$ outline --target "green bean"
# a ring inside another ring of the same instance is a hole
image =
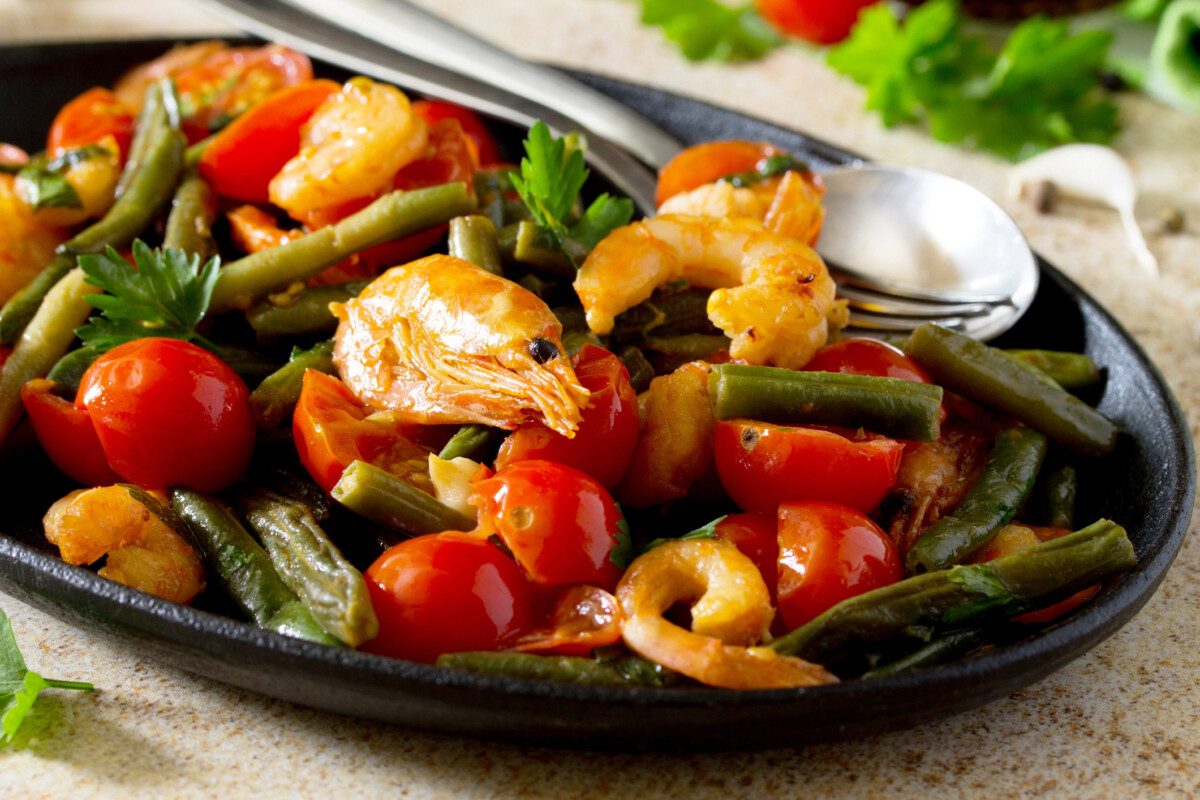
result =
[[[613,665],[599,662],[591,658],[562,656],[545,656],[522,653],[484,651],[449,653],[438,657],[436,666],[485,674],[536,680],[544,680],[585,685],[627,687],[645,685]]]
[[[198,256],[203,263],[217,251],[211,229],[216,216],[216,197],[206,181],[193,171],[189,171],[184,176],[174,195],[164,234],[163,246],[182,250],[190,256]]]
[[[618,357],[628,372],[631,386],[636,393],[644,392],[648,388],[651,381],[655,376],[655,371],[641,349],[633,346],[627,346],[618,352]]]
[[[977,649],[988,642],[989,638],[985,630],[978,628],[969,628],[960,630],[947,631],[913,652],[895,660],[868,670],[862,677],[869,678],[896,674],[917,668],[945,663],[958,659]]]
[[[498,249],[507,259],[530,265],[550,275],[569,280],[574,278],[577,264],[582,264],[589,251],[582,245],[571,239],[566,239],[566,253],[548,231],[529,219],[501,229],[498,233]]]
[[[1099,382],[1102,377],[1100,369],[1092,359],[1084,354],[1057,351],[1039,350],[1024,350],[1017,349],[1005,351],[1011,356],[1036,367],[1066,390],[1075,390],[1089,387]]]
[[[23,412],[20,394],[21,386],[28,380],[45,375],[67,351],[75,338],[75,329],[85,321],[91,312],[91,306],[86,299],[87,295],[98,292],[99,288],[86,283],[82,271],[76,269],[69,272],[48,292],[0,370],[0,446],[6,441],[20,420]]]
[[[208,147],[215,138],[217,134],[214,133],[191,145],[185,150],[185,163],[187,167],[192,168],[197,167]]]
[[[783,653],[826,665],[856,645],[874,643],[901,636],[928,635],[931,627],[974,627],[1044,607],[1134,567],[1137,559],[1124,528],[1110,521],[1102,519],[1084,529],[981,564],[925,573],[845,600],[804,625],[765,645]]]
[[[102,355],[102,351],[89,347],[81,347],[67,353],[55,363],[46,376],[50,380],[54,381],[60,388],[74,394],[78,389],[83,375],[93,362]]]
[[[257,334],[259,341],[268,341],[283,337],[311,336],[323,333],[331,333],[336,329],[338,320],[329,309],[329,303],[343,303],[355,297],[368,285],[369,281],[363,280],[333,285],[325,285],[309,287],[290,297],[286,304],[280,304],[269,298],[260,301],[246,311],[246,319]]]
[[[713,366],[708,389],[714,403],[714,413],[718,419],[742,417],[778,424],[813,424],[865,429],[882,435],[917,441],[932,441],[939,436],[938,412],[942,399],[942,389],[938,386],[897,379],[821,372],[801,372],[778,368],[723,364]]]
[[[479,461],[484,454],[501,439],[505,436],[506,432],[483,425],[464,425],[451,438],[437,456],[445,461],[460,457],[464,457]]]
[[[509,177],[508,168],[479,170],[474,177],[474,187],[479,199],[480,213],[488,217],[498,231],[508,224],[531,218],[531,213],[521,200],[513,198],[515,189]]]
[[[1042,521],[1048,527],[1064,529],[1072,529],[1074,522],[1074,512],[1078,485],[1077,472],[1071,464],[1062,462],[1044,470],[1034,491]]]
[[[252,467],[251,478],[255,484],[267,488],[276,493],[304,504],[310,509],[318,521],[324,521],[330,517],[334,504],[329,496],[294,459],[290,462],[282,462],[277,457],[269,456],[260,462],[256,461]],[[294,456],[294,441],[290,449]],[[289,430],[288,439],[292,438]]]
[[[662,354],[682,363],[707,358],[717,351],[728,348],[730,344],[729,338],[721,334],[708,334],[693,333],[669,337],[657,337],[644,339],[642,349]]]
[[[372,607],[366,583],[361,573],[347,561],[320,527],[311,509],[303,503],[255,486],[236,495],[237,507],[259,539],[284,583],[299,597],[317,622],[326,632],[353,648],[378,634],[378,622]]]
[[[281,366],[278,361],[267,357],[260,353],[246,348],[205,343],[204,347],[219,357],[245,382],[250,385],[256,384],[277,371]]]
[[[298,281],[303,281],[351,255],[374,245],[420,232],[471,210],[475,201],[464,183],[452,183],[408,192],[396,191],[383,196],[365,208],[336,223],[281,245],[252,254],[224,266],[213,292],[210,314],[237,307],[244,308],[259,298]]]
[[[345,471],[331,493],[336,500],[357,513],[397,532],[413,535],[442,532],[452,530],[466,531],[475,528],[475,521],[406,482],[364,461],[355,461]]]
[[[142,108],[136,121],[135,134],[131,142],[127,157],[115,191],[115,197],[119,198],[125,192],[145,161],[154,133],[170,126],[170,121],[163,103],[161,84],[156,82],[148,86],[144,96]]]
[[[307,350],[294,350],[287,364],[269,375],[251,392],[249,400],[252,413],[259,426],[270,428],[278,426],[291,414],[300,396],[305,370],[312,369],[331,375],[334,370],[332,357],[333,340],[326,340]]]
[[[449,254],[463,259],[495,275],[503,275],[495,224],[485,216],[475,215],[456,217],[450,221],[449,234]]]
[[[999,431],[981,476],[955,509],[926,529],[907,553],[906,566],[910,573],[943,569],[961,561],[996,535],[1024,505],[1034,487],[1047,447],[1046,436],[1030,428],[1015,427]]]
[[[171,487],[168,492],[172,510],[182,518],[196,541],[200,544],[211,571],[230,597],[246,615],[260,627],[294,637],[330,644],[341,644],[323,631],[297,597],[287,586],[272,565],[266,552],[250,535],[232,513],[218,502],[192,490],[181,487]]]
[[[615,343],[627,342],[637,344],[651,336],[667,338],[689,334],[711,334],[717,331],[707,316],[707,299],[710,292],[704,289],[685,289],[657,293],[650,298],[617,316],[610,337]]]
[[[927,324],[917,329],[905,344],[905,352],[919,362],[938,384],[977,403],[1003,412],[1023,422],[1069,450],[1089,455],[1105,455],[1113,450],[1119,428],[1104,416],[1067,392],[1048,387],[1013,362],[1011,358],[979,342],[935,325]]]

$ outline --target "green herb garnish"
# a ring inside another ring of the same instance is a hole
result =
[[[90,683],[47,679],[28,669],[18,647],[9,620],[0,609],[0,729],[0,745],[11,742],[20,726],[35,703],[41,691],[48,688],[91,691],[95,688]]]
[[[782,38],[756,11],[753,3],[731,6],[712,0],[641,0],[642,10],[641,23],[661,27],[669,40],[678,45],[685,57],[691,60],[713,59],[720,61],[737,61],[757,59],[783,42]]]

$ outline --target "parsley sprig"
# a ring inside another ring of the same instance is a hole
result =
[[[714,0],[641,0],[642,10],[641,21],[645,24],[661,27],[666,37],[680,48],[684,56],[690,60],[744,61],[756,59],[782,43],[782,38],[756,11],[753,3],[730,6]]]
[[[25,718],[34,705],[41,691],[49,688],[91,691],[95,688],[90,683],[47,679],[27,668],[6,615],[0,609],[0,745],[11,742]]]
[[[611,231],[629,223],[633,214],[633,203],[629,199],[612,197],[606,193],[599,196],[584,212],[578,220],[570,222],[576,202],[589,173],[584,163],[583,147],[578,136],[554,138],[545,124],[538,120],[532,127],[524,143],[526,154],[520,165],[520,174],[511,173],[510,177],[515,188],[536,222],[548,231],[575,267],[579,266],[572,253],[590,250]],[[581,247],[570,247],[572,240]]]
[[[88,282],[103,289],[103,293],[88,295],[88,301],[102,312],[102,318],[94,318],[76,331],[84,345],[100,350],[107,350],[129,341],[148,336],[160,336],[196,342],[211,347],[195,329],[207,312],[219,270],[219,258],[214,257],[202,266],[198,257],[173,248],[153,249],[137,239],[132,248],[136,269],[109,246],[105,254],[79,255],[78,262]]]
[[[670,541],[711,539],[716,538],[716,528],[725,520],[727,515],[723,515],[701,527],[677,537],[666,537],[653,539],[640,548],[633,544],[629,525],[622,519],[618,524],[617,543],[610,553],[610,562],[622,570],[627,569],[636,558]]]

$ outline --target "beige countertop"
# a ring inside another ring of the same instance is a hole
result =
[[[14,746],[0,750],[0,797],[241,797],[245,796],[566,797],[976,797],[1117,798],[1200,795],[1200,653],[1195,646],[1200,549],[1191,533],[1160,591],[1117,635],[1042,682],[990,705],[922,728],[845,743],[756,753],[693,756],[605,755],[526,749],[432,735],[323,713],[251,694],[171,669],[0,595],[31,667],[54,677],[94,681],[95,694],[48,692]],[[860,90],[822,66],[818,55],[797,47],[777,51],[761,62],[738,66],[687,63],[653,31],[637,25],[635,4],[618,0],[420,0],[421,4],[522,55],[662,87],[783,123],[877,158],[934,168],[969,181],[997,199],[1017,220],[1037,250],[1087,288],[1128,327],[1157,362],[1185,408],[1195,436],[1200,416],[1200,122],[1135,96],[1120,100],[1127,129],[1117,147],[1131,162],[1143,191],[1137,214],[1163,267],[1160,279],[1149,279],[1136,267],[1114,212],[1065,203],[1046,217],[1005,196],[1006,163],[937,144],[915,129],[886,130],[862,111]],[[0,42],[229,33],[232,29],[187,0],[0,0]],[[1157,216],[1168,203],[1185,212],[1190,233],[1164,235]]]

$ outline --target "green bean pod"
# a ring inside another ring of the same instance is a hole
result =
[[[333,340],[326,340],[307,350],[294,350],[288,363],[269,375],[251,392],[249,400],[252,413],[259,426],[270,428],[278,426],[291,414],[300,396],[305,371],[312,369],[328,374],[333,374],[334,368],[332,357]]]
[[[345,471],[331,493],[334,499],[359,514],[395,531],[413,536],[454,530],[467,531],[475,528],[475,521],[393,475],[364,461],[355,461]]]
[[[939,434],[938,412],[942,401],[942,388],[938,386],[899,379],[820,372],[800,372],[781,368],[720,364],[712,367],[708,388],[717,419],[746,418],[777,424],[812,424],[864,429],[886,436],[917,441],[933,441]]]
[[[590,658],[562,656],[546,656],[524,653],[483,651],[450,653],[439,656],[436,662],[436,666],[484,674],[527,679],[596,686],[629,687],[646,685],[612,664],[602,663]]]
[[[649,337],[671,338],[691,334],[712,334],[718,332],[708,317],[707,302],[710,291],[705,289],[685,289],[678,291],[667,291],[655,293],[651,298],[623,312],[616,317],[613,329],[609,335],[614,342],[638,344]]]
[[[217,251],[211,229],[216,217],[216,197],[208,183],[193,171],[187,171],[174,194],[163,240],[163,246],[182,250],[190,256],[198,256],[202,263]]]
[[[1010,521],[1026,502],[1035,484],[1047,447],[1046,437],[1030,428],[1016,427],[1000,431],[979,479],[955,509],[925,530],[906,555],[906,566],[910,573],[944,569],[961,561],[992,538]]]
[[[291,636],[328,644],[340,644],[338,640],[325,633],[305,607],[277,573],[265,551],[226,508],[216,501],[192,490],[181,487],[171,487],[168,492],[172,509],[181,517],[203,550],[211,572],[217,576],[217,580],[242,611],[260,627]]]
[[[918,668],[945,663],[959,659],[987,643],[989,638],[985,630],[978,628],[969,628],[960,630],[947,631],[906,656],[868,670],[860,677],[869,678],[896,674]]]
[[[507,434],[503,431],[483,425],[463,425],[451,438],[442,449],[438,455],[440,459],[447,460],[462,457],[480,461],[490,448],[496,444]]]
[[[1075,507],[1078,485],[1077,470],[1070,464],[1065,462],[1043,470],[1044,474],[1040,477],[1035,492],[1043,523],[1048,527],[1064,529],[1073,529]]]
[[[260,342],[296,336],[312,336],[335,331],[338,321],[329,308],[330,303],[344,303],[357,296],[371,281],[362,280],[333,285],[324,285],[309,287],[290,297],[286,304],[280,304],[269,298],[260,301],[246,311],[246,319],[255,331]]]
[[[1006,351],[1010,356],[1036,367],[1063,388],[1070,391],[1086,388],[1099,383],[1102,377],[1101,370],[1091,358],[1084,354],[1058,351],[1013,349]]]
[[[917,329],[904,345],[905,352],[927,370],[938,384],[977,403],[1003,412],[1042,432],[1053,441],[1072,451],[1095,456],[1106,455],[1114,449],[1119,428],[1097,411],[1067,392],[1047,386],[1014,362],[1011,357],[972,339],[932,324],[927,324]]]
[[[450,221],[448,240],[450,255],[463,259],[495,275],[503,276],[500,252],[497,239],[496,227],[487,216],[473,215],[456,217]]]
[[[300,599],[324,631],[354,648],[378,634],[378,622],[372,607],[366,583],[361,573],[349,563],[320,527],[311,509],[303,503],[255,486],[238,494],[235,504],[258,537],[283,581]]]
[[[618,357],[628,372],[631,386],[636,393],[640,393],[648,389],[650,382],[655,376],[655,370],[641,349],[633,346],[627,346],[619,351]]]
[[[54,381],[60,388],[74,394],[79,388],[83,374],[104,352],[90,347],[81,347],[67,353],[55,363],[46,376],[50,380]]]
[[[411,191],[397,191],[384,195],[365,208],[333,224],[279,246],[270,248],[229,263],[222,270],[213,291],[210,313],[218,313],[234,308],[247,308],[258,299],[298,281],[303,281],[352,255],[377,244],[417,233],[472,210],[475,200],[464,183],[452,183]]]
[[[1074,593],[1133,568],[1137,559],[1124,528],[1110,521],[1103,519],[1081,530],[984,563],[925,573],[845,600],[803,626],[765,645],[780,652],[825,665],[855,646],[929,631],[930,626],[973,627],[1050,605]]]

